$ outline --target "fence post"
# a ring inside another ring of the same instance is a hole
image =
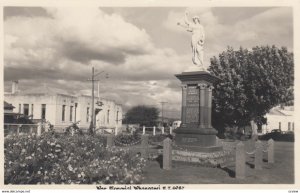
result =
[[[162,127],[162,134],[164,134],[164,127]]]
[[[131,135],[132,134],[134,133],[133,128],[130,129],[130,130]]]
[[[239,179],[244,179],[246,174],[246,162],[245,147],[243,143],[241,142],[239,142],[236,147],[236,156],[235,177]]]
[[[115,133],[116,136],[118,133],[118,127],[116,125],[115,130],[114,134]]]
[[[19,136],[20,132],[21,125],[18,125],[17,128],[17,136]]]
[[[148,135],[144,134],[146,135],[142,135],[141,137],[141,141],[142,139],[141,144],[142,148],[141,155],[143,158],[147,158],[148,148]]]
[[[153,135],[155,136],[156,131],[156,127],[154,125],[153,127]]]
[[[42,123],[39,123],[37,129],[37,137],[41,136]]]
[[[172,167],[172,149],[171,142],[172,142],[170,138],[166,138],[163,142],[163,169],[168,170],[170,170]]]
[[[145,135],[145,126],[143,126],[143,135]]]
[[[263,151],[262,147],[263,149],[262,143],[259,139],[255,144],[255,169],[257,170],[261,170],[262,168]]]
[[[274,141],[273,139],[269,139],[268,142],[267,154],[268,156],[268,163],[274,163]]]
[[[49,130],[49,124],[45,123],[42,124],[44,124],[45,132],[48,132]]]
[[[221,145],[221,143],[220,139],[216,136],[216,145]]]
[[[107,135],[107,142],[106,147],[110,147],[114,146],[114,136],[112,135]]]

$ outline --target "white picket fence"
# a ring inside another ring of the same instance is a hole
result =
[[[5,123],[4,126],[4,135],[5,137],[12,134],[22,135],[26,133],[30,133],[30,134],[34,133],[38,136],[40,136],[43,131],[44,133],[46,126],[45,128],[45,124],[10,124]]]
[[[39,136],[44,132],[48,132],[50,129],[48,123],[28,124],[11,124],[5,123],[4,126],[4,136],[12,135],[16,134],[17,135],[29,134],[33,134],[33,133]],[[102,134],[108,133],[117,135],[118,133],[118,129],[116,128],[108,128],[110,129],[104,128],[98,128],[97,127],[96,132]],[[71,125],[53,125],[53,130],[54,128],[55,132],[61,133],[65,132],[66,128]],[[85,129],[81,129],[84,133],[88,133],[90,129],[86,128]],[[71,134],[73,135],[75,131],[71,129]]]
[[[152,130],[152,135],[154,135],[154,136],[159,133],[161,134],[165,134],[166,128],[164,127],[157,127],[155,126],[151,127],[147,127],[143,126],[142,129],[142,134],[145,135],[146,133],[146,129],[148,130]],[[169,127],[169,132],[167,133],[171,134],[173,133],[172,128],[173,127]]]

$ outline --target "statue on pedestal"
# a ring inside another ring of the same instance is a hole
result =
[[[188,15],[188,11],[187,13],[186,11],[184,20],[185,24],[183,24],[179,22],[177,24],[187,29],[188,32],[192,32],[192,38],[191,43],[192,51],[193,57],[192,55],[192,60],[194,64],[202,69],[204,69],[203,58],[203,49],[205,37],[204,30],[203,26],[200,23],[200,19],[197,15],[192,18],[193,22],[190,22],[187,17]]]

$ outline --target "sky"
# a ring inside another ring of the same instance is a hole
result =
[[[113,100],[122,105],[125,111],[136,105],[146,105],[160,107],[160,101],[168,102],[164,105],[164,114],[168,117],[180,117],[181,101],[181,87],[180,82],[173,74],[179,74],[192,65],[191,42],[191,34],[176,24],[183,21],[185,12],[189,12],[189,20],[193,15],[198,15],[205,30],[204,61],[205,65],[209,66],[210,58],[219,54],[229,46],[237,49],[241,47],[250,49],[255,46],[266,45],[275,45],[279,47],[287,47],[289,51],[293,51],[293,9],[288,7],[134,7],[42,7],[4,7],[4,84],[5,92],[10,92],[12,80],[19,80],[19,90],[25,90],[43,85],[63,89],[72,94],[82,94],[91,95],[91,82],[87,81],[91,76],[93,66],[97,72],[106,71],[99,76],[100,97]],[[105,73],[109,73],[109,78],[105,78]]]

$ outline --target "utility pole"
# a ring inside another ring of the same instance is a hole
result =
[[[162,127],[164,123],[164,107],[163,109],[164,105],[164,104],[168,103],[163,101],[161,102],[159,103],[161,103],[162,113]]]
[[[94,78],[99,75],[105,71],[102,71],[96,74],[95,73],[94,67],[92,67],[92,75],[91,79],[89,79],[87,80],[92,82],[92,110],[91,125],[92,129],[91,127],[93,133],[94,133],[96,125],[95,126],[96,122],[95,109],[94,100],[95,96],[94,95],[95,85],[95,81],[99,81],[100,80]],[[99,83],[98,85],[98,91],[99,89]]]

